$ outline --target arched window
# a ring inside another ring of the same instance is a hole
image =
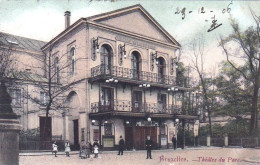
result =
[[[166,66],[166,65],[165,61],[163,57],[159,57],[157,60],[158,75],[158,82],[159,82],[163,83],[165,79],[165,74],[166,70],[165,72]]]
[[[112,60],[113,54],[112,49],[109,45],[105,44],[101,46],[100,51],[101,65],[102,71],[106,74],[110,74],[110,72],[112,67],[112,63],[113,59]]]
[[[72,75],[74,75],[76,70],[76,59],[75,48],[73,48],[75,47],[71,48],[70,52],[71,60],[71,71]]]
[[[59,65],[59,59],[57,56],[55,59],[55,68],[56,80],[58,84],[60,81],[60,74],[59,76],[60,72],[59,68],[60,70]]]
[[[139,52],[135,51],[133,53],[132,51],[131,58],[131,65],[133,76],[132,74],[133,78],[134,78],[138,79],[141,73],[141,56]]]

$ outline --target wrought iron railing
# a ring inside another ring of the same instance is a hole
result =
[[[171,85],[176,85],[174,76],[171,76],[154,73],[143,71],[137,71],[136,69],[132,69],[115,66],[113,66],[101,64],[95,67],[91,68],[91,77],[93,78],[97,77],[110,76],[120,78],[135,80],[143,81],[151,83],[155,83]]]
[[[112,111],[120,111],[148,113],[155,113],[174,114],[182,114],[181,106],[177,105],[168,105],[156,103],[152,103],[134,102],[122,100],[113,100],[115,101],[103,102],[105,101],[91,103],[91,112],[94,113]]]

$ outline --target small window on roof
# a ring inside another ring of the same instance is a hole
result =
[[[8,43],[18,45],[19,44],[17,40],[13,37],[7,37],[6,40]]]

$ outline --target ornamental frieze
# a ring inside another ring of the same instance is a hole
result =
[[[146,42],[139,41],[135,39],[129,38],[131,37],[126,37],[118,35],[116,35],[115,38],[115,40],[123,42],[136,46],[143,47],[149,49],[154,49],[154,51],[156,47],[152,44],[144,43]]]

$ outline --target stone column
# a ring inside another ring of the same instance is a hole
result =
[[[0,119],[0,164],[3,165],[18,165],[19,163],[19,132],[21,129],[21,125],[20,125],[18,120],[14,119]]]
[[[207,147],[210,147],[211,145],[211,140],[210,135],[207,135],[207,140],[206,138],[207,142]]]
[[[228,145],[228,136],[226,134],[224,137],[224,144],[226,148]]]
[[[19,163],[19,132],[22,128],[18,120],[17,121],[17,116],[13,111],[11,106],[11,102],[12,100],[6,89],[5,83],[2,79],[0,87],[0,164],[3,165],[18,165]]]

